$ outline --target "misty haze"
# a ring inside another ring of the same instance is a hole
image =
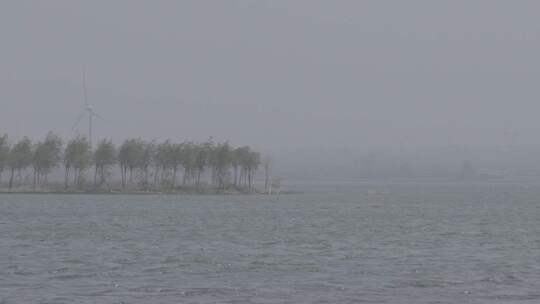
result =
[[[8,0],[0,2],[0,303],[536,303],[540,302],[540,119],[539,2],[530,0],[426,1],[281,0],[165,1]]]

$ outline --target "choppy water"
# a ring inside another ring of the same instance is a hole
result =
[[[140,196],[0,195],[0,303],[360,303],[540,303],[540,186],[482,184],[472,185],[445,184],[357,185],[334,184],[322,190],[320,185],[312,185],[310,193],[272,197],[250,196]]]

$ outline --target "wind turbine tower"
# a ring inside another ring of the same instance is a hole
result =
[[[84,107],[81,113],[78,117],[73,127],[74,130],[84,117],[88,115],[88,139],[90,147],[92,147],[93,129],[93,116],[105,121],[105,119],[95,111],[93,106],[88,103],[87,91],[86,80],[86,73],[83,68],[83,73],[82,78],[83,86]]]

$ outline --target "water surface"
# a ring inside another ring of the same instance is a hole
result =
[[[540,187],[535,185],[505,184],[345,184],[305,185],[306,193],[280,196],[164,196],[78,195],[0,195],[0,303],[360,303],[540,303]]]

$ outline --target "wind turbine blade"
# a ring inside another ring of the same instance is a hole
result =
[[[87,107],[89,106],[87,98],[87,94],[86,81],[86,70],[87,69],[83,68],[83,91],[84,99],[84,103]]]
[[[99,114],[92,110],[91,113],[92,115],[106,122],[108,121]]]
[[[72,132],[75,129],[85,115],[86,114],[84,110],[78,117],[72,128]]]

